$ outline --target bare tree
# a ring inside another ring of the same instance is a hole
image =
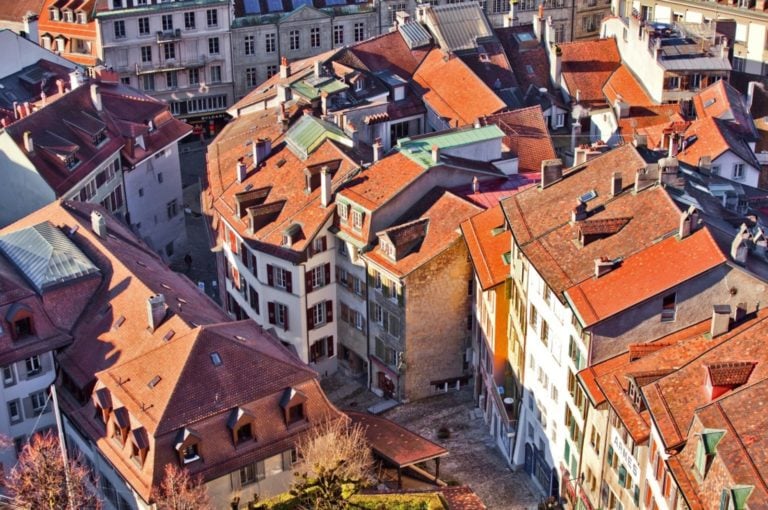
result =
[[[153,495],[158,510],[212,510],[210,499],[206,488],[200,476],[192,477],[186,469],[180,468],[173,464],[165,464],[164,477],[160,485],[155,491]]]
[[[371,450],[365,438],[365,430],[359,424],[351,425],[345,420],[326,420],[315,427],[300,440],[297,446],[299,457],[303,460],[302,468],[294,474],[295,479],[291,494],[298,498],[304,509],[329,510],[349,507],[348,499],[372,482],[372,472],[373,460]]]
[[[90,471],[75,460],[69,461],[65,467],[58,440],[54,435],[49,433],[34,435],[22,451],[17,464],[11,472],[6,482],[15,507],[26,509],[47,509],[51,510],[72,509],[101,509],[101,502],[97,496],[93,484],[89,481]]]

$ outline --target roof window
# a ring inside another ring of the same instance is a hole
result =
[[[217,367],[222,365],[222,359],[219,353],[217,352],[212,352],[210,355],[211,360],[214,366],[218,366]]]

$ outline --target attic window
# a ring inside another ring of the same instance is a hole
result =
[[[671,322],[675,320],[676,310],[676,293],[674,292],[663,297],[662,302],[661,322]]]
[[[349,213],[349,205],[345,203],[341,202],[340,201],[337,205],[337,212],[340,218],[343,222],[347,222],[348,221]]]
[[[64,163],[67,168],[67,169],[71,170],[77,166],[80,161],[74,154],[70,154],[62,158]]]
[[[711,98],[704,102],[704,108],[707,108],[711,106],[716,102],[716,98]]]
[[[220,354],[217,352],[212,352],[210,355],[211,360],[214,366],[218,366],[222,365],[222,360]]]
[[[532,66],[530,65],[526,65],[525,67],[528,74],[532,75],[534,74],[534,70]]]
[[[396,252],[395,248],[391,242],[381,239],[381,249],[384,254],[390,259],[394,261],[396,260]]]
[[[92,137],[93,144],[98,147],[99,146],[106,140],[106,130],[101,130]]]
[[[167,342],[171,340],[175,334],[175,330],[171,329],[164,335],[163,340],[163,341]]]
[[[122,315],[117,318],[112,327],[115,330],[119,328],[125,321],[126,320],[124,316]]]
[[[695,473],[700,480],[704,480],[713,461],[716,454],[716,448],[725,433],[725,430],[703,429],[701,433],[697,446],[696,454],[693,467]]]
[[[582,203],[586,203],[591,200],[595,199],[598,196],[596,191],[594,189],[585,193],[579,197],[579,199]]]
[[[353,210],[352,213],[353,225],[354,229],[358,230],[362,230],[363,221],[364,213],[361,211],[357,210]]]

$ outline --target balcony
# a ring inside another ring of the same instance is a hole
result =
[[[144,62],[135,64],[135,71],[137,75],[149,74],[154,73],[188,69],[191,68],[199,68],[203,67],[212,60],[206,55],[196,55],[188,58],[174,59],[170,59],[159,62]]]
[[[172,42],[181,40],[181,29],[170,30],[160,31],[156,32],[156,40],[158,44],[168,42]]]

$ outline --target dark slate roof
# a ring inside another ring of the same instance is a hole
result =
[[[47,221],[36,225],[0,236],[0,250],[24,275],[38,292],[42,293],[48,288],[89,275],[98,273],[100,271],[77,246],[60,230]]]

